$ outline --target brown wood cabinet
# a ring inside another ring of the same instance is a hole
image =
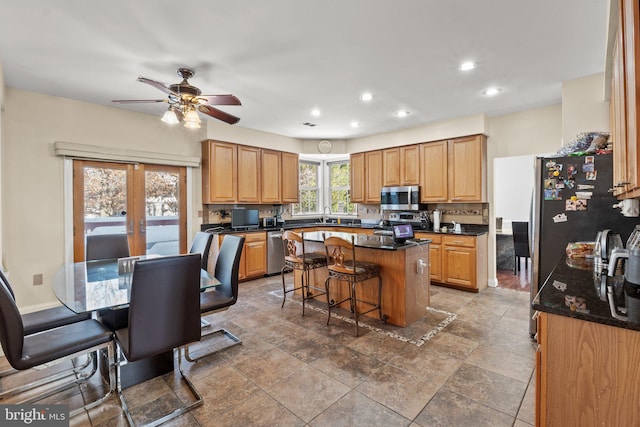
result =
[[[285,152],[281,152],[281,159],[282,160],[281,167],[281,199],[282,203],[297,203],[299,200],[299,158],[298,154]]]
[[[383,150],[383,186],[396,186],[419,185],[419,145],[411,145]]]
[[[246,280],[258,277],[262,277],[266,274],[267,262],[267,253],[266,232],[251,232],[249,233],[232,233],[239,237],[244,237],[245,239],[240,261],[239,274],[239,280]],[[226,234],[218,234],[218,245],[215,252],[213,253],[214,257],[218,257],[218,251]]]
[[[482,135],[473,135],[454,139],[425,143],[420,145],[421,199],[422,203],[445,202],[465,203],[470,202],[486,202],[486,137]]]
[[[350,155],[350,193],[351,201],[355,203],[365,203],[365,162],[364,153],[356,153]]]
[[[260,201],[263,203],[270,203],[274,204],[281,203],[281,153],[277,151],[267,150],[261,149],[261,193]]]
[[[237,193],[237,145],[228,143],[208,140],[202,142],[202,173],[203,203],[208,204],[235,202]]]
[[[212,204],[245,203],[257,204],[261,203],[269,204],[293,203],[298,201],[298,154],[283,152],[205,139],[202,143],[202,152],[203,204]]]
[[[426,143],[420,145],[420,174],[421,200],[423,203],[444,202],[448,201],[448,145],[447,141],[438,141],[434,142]]]
[[[237,146],[238,155],[237,168],[237,202],[242,203],[260,203],[260,197],[259,178],[261,175],[261,157],[259,148],[244,146]]]
[[[547,313],[539,313],[537,330],[538,348],[536,355],[536,426],[640,426],[640,412],[637,405],[640,400],[640,381],[637,381],[640,364],[640,332]]]
[[[380,203],[381,199],[382,175],[383,161],[382,152],[380,149],[375,151],[365,152],[365,176],[366,180],[365,191],[365,203]]]
[[[640,109],[637,105],[640,99],[640,6],[637,0],[619,0],[618,27],[613,51],[610,112],[610,117],[614,157],[614,193],[620,198],[635,198],[640,197],[640,173],[637,169],[640,165],[640,151],[638,147],[640,127]]]
[[[487,256],[488,252],[487,245],[488,238],[486,234],[474,236],[417,232],[416,236],[420,238],[428,238],[432,240],[429,251],[430,263],[430,278],[432,282],[465,290],[471,290],[476,292],[486,287],[488,281]]]

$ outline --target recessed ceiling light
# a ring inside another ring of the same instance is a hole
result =
[[[463,63],[459,66],[459,70],[464,71],[468,71],[472,70],[476,68],[476,63],[475,63],[471,61],[468,61]]]
[[[318,117],[322,115],[321,109],[315,108],[311,110],[311,115],[315,117]]]
[[[409,112],[405,110],[401,110],[396,112],[395,113],[396,116],[401,118],[405,117],[409,115]]]
[[[352,128],[356,128],[360,127],[360,123],[356,121],[352,121],[350,124],[350,125]]]
[[[371,93],[366,92],[362,94],[361,93],[360,98],[359,96],[360,100],[367,102],[372,100],[373,96]]]
[[[484,95],[489,96],[494,96],[500,93],[501,89],[496,87],[492,87],[488,88],[484,91],[483,92]]]

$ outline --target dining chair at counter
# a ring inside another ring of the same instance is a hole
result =
[[[203,398],[182,370],[182,354],[184,346],[200,340],[200,284],[201,258],[199,253],[175,256],[141,260],[135,264],[132,279],[128,323],[127,327],[115,331],[119,351],[117,359],[116,368],[118,378],[117,389],[123,409],[130,425],[135,425],[127,406],[120,378],[122,365],[121,354],[131,363],[178,348],[178,367],[181,378],[186,384],[196,400],[179,408],[148,425],[157,425],[174,418],[202,404]]]
[[[86,237],[86,253],[85,260],[90,261],[103,259],[122,258],[130,257],[130,252],[127,234],[88,234]]]

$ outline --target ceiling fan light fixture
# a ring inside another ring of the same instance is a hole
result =
[[[164,114],[162,118],[161,117],[161,121],[170,125],[174,125],[179,123],[179,120],[173,108],[170,107]]]
[[[195,109],[190,109],[185,113],[184,117],[184,121],[188,123],[191,122],[196,123],[200,123],[200,119]]]
[[[201,127],[199,122],[189,121],[185,121],[184,127],[191,129],[198,129]]]

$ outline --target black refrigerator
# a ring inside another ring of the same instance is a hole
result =
[[[570,157],[536,158],[535,175],[536,185],[534,189],[530,229],[532,264],[531,297],[533,299],[544,282],[565,253],[568,242],[585,241],[595,241],[597,232],[604,229],[610,229],[619,233],[624,243],[640,220],[636,217],[630,218],[623,216],[618,208],[612,207],[619,202],[610,191],[613,186],[613,154],[602,154]],[[530,324],[530,335],[536,335],[536,323],[532,320]]]

